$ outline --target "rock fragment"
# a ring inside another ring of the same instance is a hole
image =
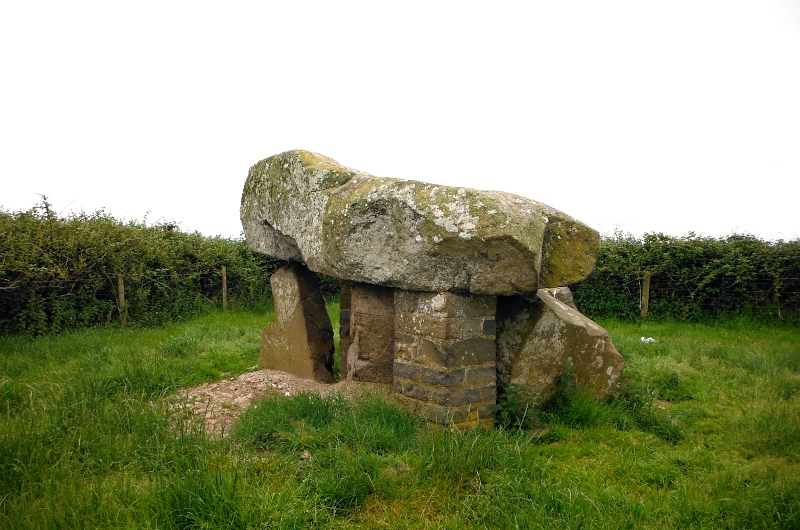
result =
[[[497,368],[499,384],[518,384],[533,390],[546,402],[556,395],[562,375],[571,371],[576,385],[598,399],[607,398],[619,388],[621,374],[626,364],[614,346],[606,330],[545,290],[540,290],[533,301],[520,296],[498,298]]]

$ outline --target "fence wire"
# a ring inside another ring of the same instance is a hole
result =
[[[572,287],[576,302],[582,311],[591,317],[613,317],[631,319],[642,315],[644,299],[647,299],[647,315],[653,318],[665,317],[692,320],[733,315],[750,315],[768,319],[784,320],[788,318],[796,320],[800,314],[800,278],[754,279],[739,282],[722,279],[712,282],[697,280],[676,279],[666,275],[651,275],[649,283],[649,296],[645,296],[645,282],[642,274],[621,275],[615,274],[603,274],[594,276]]]

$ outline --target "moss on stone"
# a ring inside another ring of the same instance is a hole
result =
[[[264,160],[252,167],[243,195],[241,213],[246,237],[263,241],[250,247],[286,259],[303,259],[312,270],[350,280],[415,290],[450,290],[480,294],[509,294],[534,292],[541,285],[567,285],[591,273],[597,247],[596,232],[556,210],[535,201],[504,192],[489,192],[367,175],[344,167],[331,159],[308,151],[291,151]]]

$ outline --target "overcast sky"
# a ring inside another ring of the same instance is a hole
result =
[[[239,237],[238,207],[248,168],[261,159],[292,148],[316,151],[352,168],[377,175],[516,193],[554,206],[607,234],[614,231],[723,236],[741,232],[767,239],[797,239],[800,232],[800,0],[436,2],[269,1],[255,2],[101,1],[0,3],[0,206],[9,211],[28,209],[46,194],[58,212],[104,210],[125,220],[176,221],[184,231]]]

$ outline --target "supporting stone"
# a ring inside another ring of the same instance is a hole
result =
[[[285,371],[304,378],[325,382],[333,382],[332,370],[334,347],[332,326],[325,307],[325,303],[320,291],[316,275],[299,263],[291,263],[276,271],[270,278],[276,314],[276,322],[269,324],[263,329],[259,365],[263,368]]]
[[[394,289],[392,288],[354,282],[351,286],[350,307],[350,329],[351,343],[346,354],[346,378],[360,381],[383,383],[391,383],[393,379],[394,336],[395,332]]]
[[[491,427],[496,401],[496,296],[465,295],[448,292],[414,292],[395,289],[394,387],[398,401],[414,413],[443,424],[470,425],[478,423]]]
[[[626,364],[614,346],[606,330],[546,290],[539,290],[535,299],[530,300],[520,296],[498,297],[497,308],[497,360],[498,382],[502,384],[517,384],[536,391],[544,403],[551,399],[558,393],[561,376],[571,370],[577,385],[598,399],[606,398],[618,390],[622,372]]]
[[[347,379],[347,353],[353,341],[351,333],[351,320],[350,316],[351,310],[351,300],[352,282],[343,279],[341,282],[340,307],[340,325],[339,329],[340,339],[340,359],[339,363],[340,369],[340,379]]]

